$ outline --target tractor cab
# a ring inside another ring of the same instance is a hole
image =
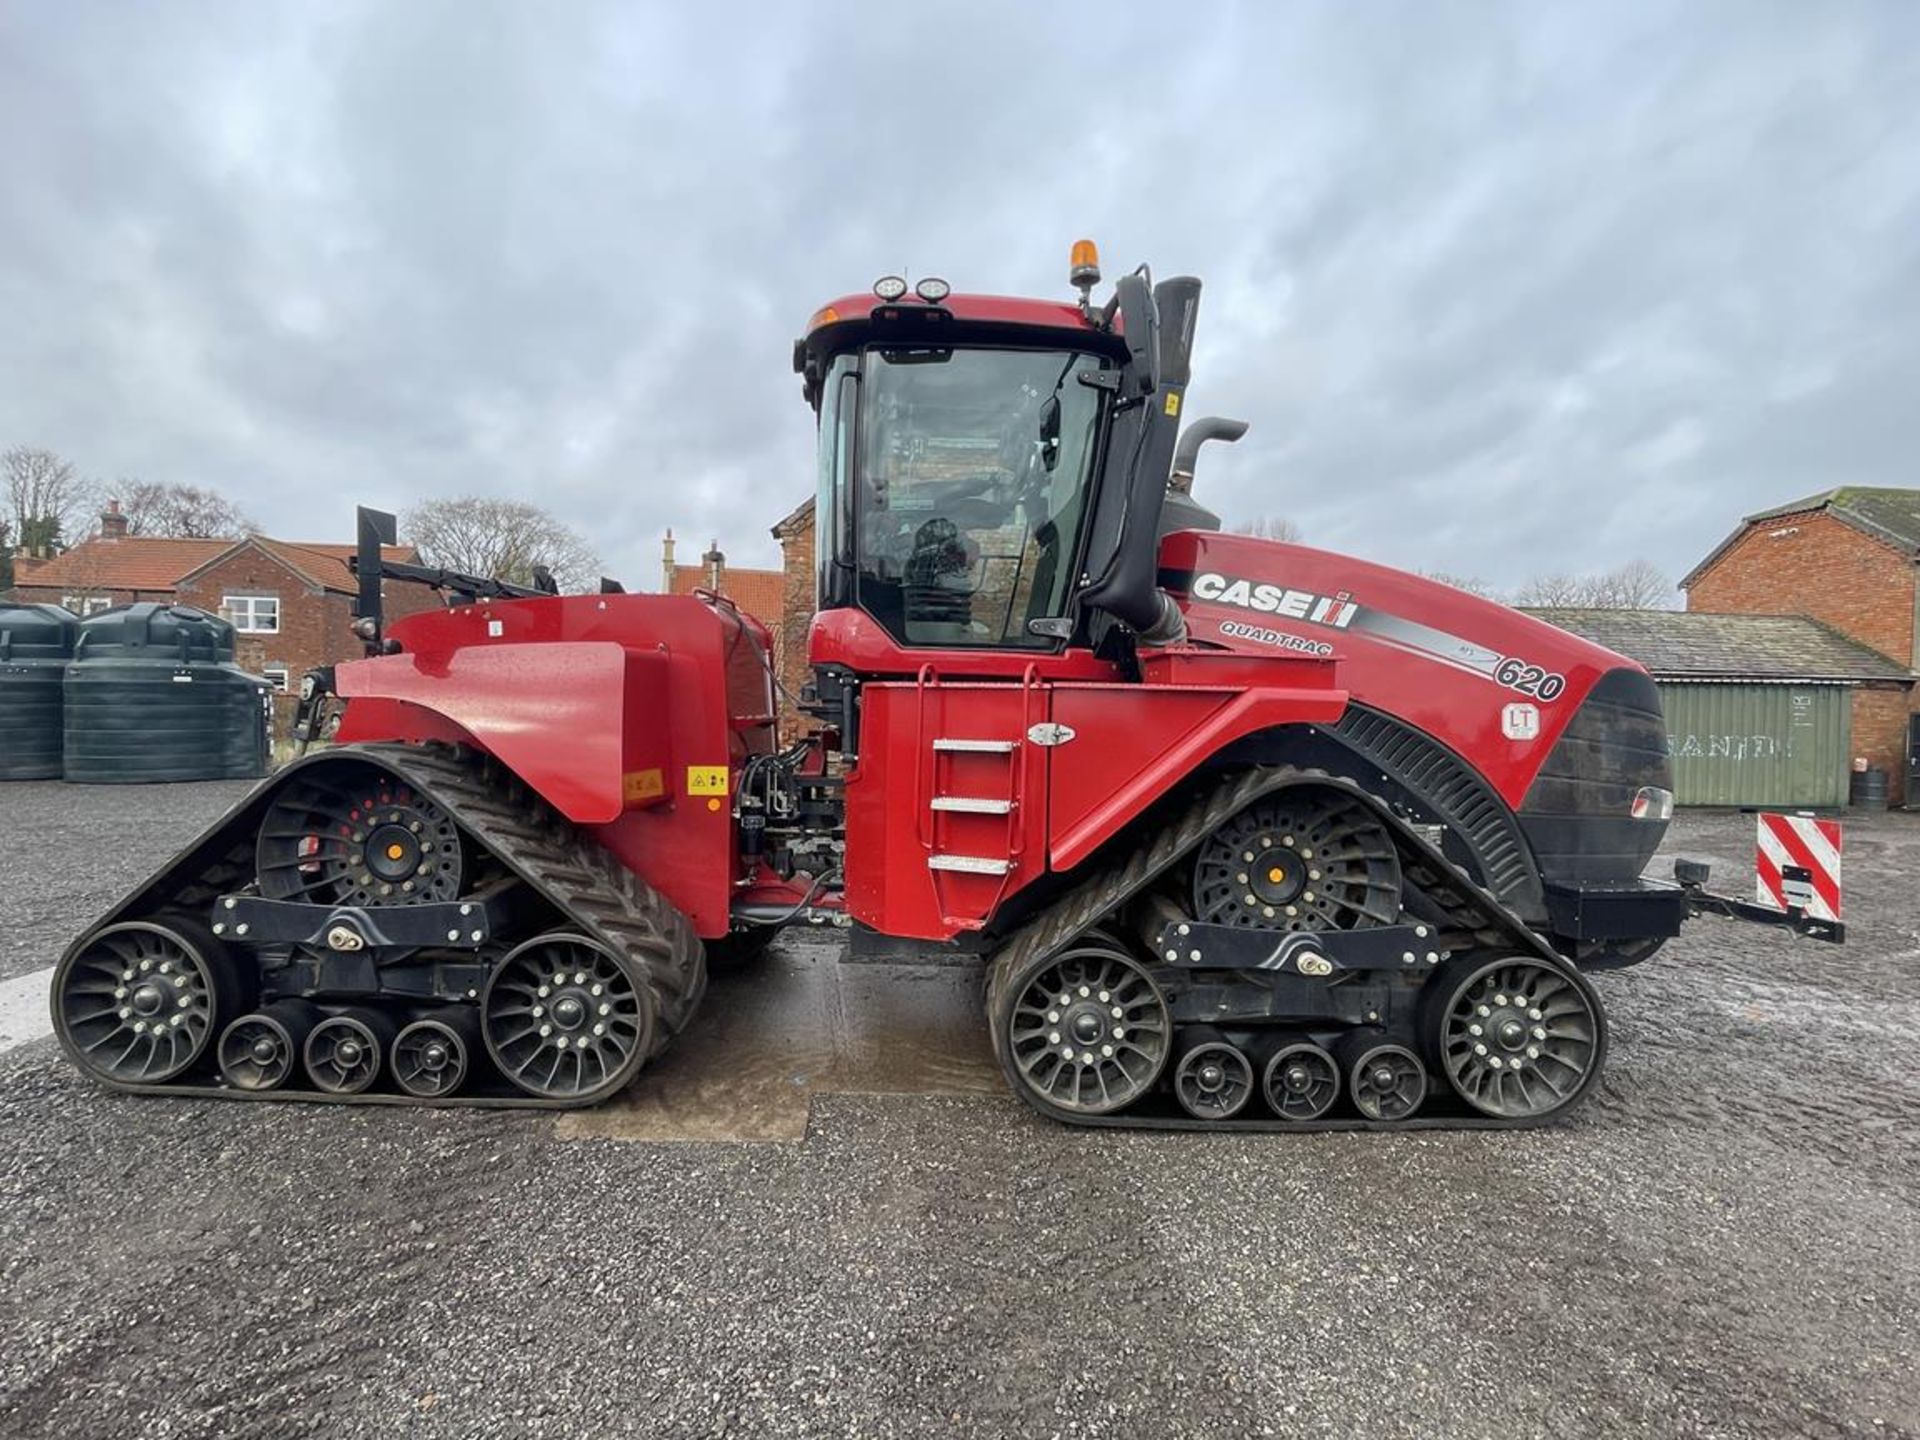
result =
[[[883,278],[869,296],[845,296],[816,313],[795,349],[795,366],[819,418],[814,659],[862,673],[912,673],[930,661],[925,651],[970,652],[967,669],[991,674],[995,651],[1024,666],[1040,656],[1099,647],[1121,634],[1163,642],[1179,636],[1178,614],[1156,587],[1156,554],[1200,284],[1181,278],[1154,285],[1144,270],[1122,278],[1109,305],[1095,308],[1088,297],[1099,271],[1090,243],[1080,242],[1074,257],[1080,304],[951,294],[944,281]]]

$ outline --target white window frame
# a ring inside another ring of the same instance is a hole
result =
[[[261,675],[271,685],[275,693],[280,694],[291,693],[291,677],[290,666],[277,664],[263,666]]]
[[[113,604],[111,597],[94,595],[65,595],[62,599],[62,607],[83,618],[111,608]]]
[[[234,594],[222,596],[221,608],[239,634],[279,634],[281,626],[280,598],[272,594]],[[262,607],[271,607],[271,623],[263,623]]]

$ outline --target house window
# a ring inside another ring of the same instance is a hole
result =
[[[290,678],[289,668],[285,666],[265,666],[261,675],[272,687],[276,693],[288,693]]]
[[[83,596],[67,595],[62,598],[62,606],[74,613],[83,617],[92,615],[111,608],[112,602],[111,597],[94,595]]]
[[[222,598],[222,609],[238,632],[253,634],[278,634],[280,627],[279,601],[277,596],[265,595],[227,595]]]

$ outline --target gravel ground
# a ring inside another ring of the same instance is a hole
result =
[[[1920,820],[1890,815],[1852,824],[1848,836],[1850,945],[1839,949],[1709,920],[1641,968],[1600,980],[1616,1026],[1609,1080],[1575,1120],[1547,1132],[1253,1137],[1072,1132],[1043,1123],[1003,1096],[818,1096],[802,1143],[665,1145],[562,1137],[549,1117],[117,1099],[80,1081],[45,1040],[0,1058],[0,1431],[65,1436],[1140,1435],[1920,1435],[1920,1142],[1913,1035],[1920,1027]],[[0,792],[0,933],[16,970],[51,960],[70,933],[245,787],[103,792],[19,785]],[[1686,815],[1672,848],[1716,858],[1724,886],[1748,874],[1751,817]]]

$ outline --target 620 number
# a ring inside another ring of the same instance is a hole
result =
[[[1552,702],[1565,690],[1565,676],[1547,671],[1540,667],[1509,657],[1500,662],[1493,675],[1497,682],[1520,693],[1536,697],[1543,702]]]

